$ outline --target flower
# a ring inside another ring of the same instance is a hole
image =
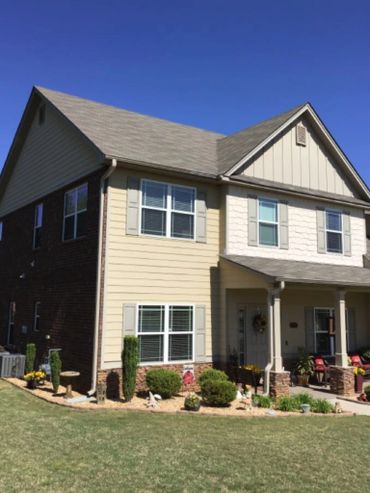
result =
[[[40,370],[41,371],[33,371],[28,373],[24,375],[24,379],[27,381],[34,380],[38,381],[42,380],[46,378],[46,374],[45,372]]]
[[[257,366],[258,365],[252,364],[248,364],[250,365],[245,365],[240,367],[240,368],[245,370],[250,371],[253,373],[262,373],[262,369]]]
[[[363,368],[359,367],[354,367],[354,372],[355,376],[361,375],[365,375],[365,370]]]

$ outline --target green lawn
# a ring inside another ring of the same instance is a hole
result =
[[[324,493],[337,491],[356,492],[370,491],[370,476],[368,470],[370,451],[370,419],[365,417],[222,418],[198,416],[179,416],[112,411],[108,412],[77,412],[45,403],[0,380],[0,493],[23,492],[189,492],[317,492]]]

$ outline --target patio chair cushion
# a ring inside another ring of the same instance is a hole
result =
[[[362,362],[361,359],[359,355],[351,355],[350,357],[352,365],[355,366],[362,366]]]

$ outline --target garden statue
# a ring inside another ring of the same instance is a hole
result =
[[[149,392],[149,397],[146,399],[148,400],[147,405],[148,408],[152,408],[154,409],[159,407],[159,401],[162,399],[160,395],[156,394],[153,395],[152,392]]]

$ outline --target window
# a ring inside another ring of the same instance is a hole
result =
[[[278,202],[273,200],[267,199],[259,199],[258,221],[259,243],[260,245],[273,246],[278,246]]]
[[[34,309],[34,310],[33,331],[38,332],[40,328],[40,313],[41,303],[39,302],[35,302]]]
[[[335,320],[335,310],[332,306],[327,308],[314,308],[314,323],[315,345],[315,353],[325,356],[335,356],[335,339],[336,335]],[[347,346],[349,349],[351,341],[350,342],[349,323],[349,313],[347,308],[346,311],[346,338]]]
[[[88,188],[88,184],[84,184],[79,187],[65,193],[64,208],[63,240],[65,241],[79,238],[84,236],[86,232],[87,204]]]
[[[8,329],[7,340],[7,344],[13,344],[14,342],[14,329],[15,321],[16,305],[15,301],[11,301],[9,304],[8,317]]]
[[[343,234],[342,219],[342,215],[340,211],[332,210],[326,210],[326,248],[327,252],[336,253],[343,253]]]
[[[3,222],[0,222],[0,241],[4,240],[3,239]]]
[[[141,187],[141,233],[151,235],[176,238],[190,239],[194,239],[195,192],[194,188],[166,184],[153,181],[143,180]]]
[[[39,204],[35,207],[34,227],[33,242],[33,248],[37,249],[38,248],[40,247],[41,243],[41,233],[43,218],[43,203]]]
[[[193,358],[193,326],[194,322],[193,311],[193,306],[173,305],[139,305],[138,310],[138,324],[137,331],[139,339],[139,354],[140,362],[145,363],[149,363],[181,361],[191,361]]]

